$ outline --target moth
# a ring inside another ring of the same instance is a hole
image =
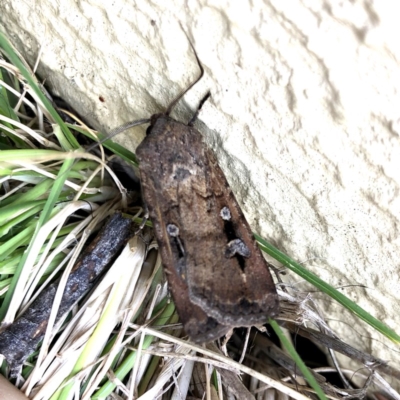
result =
[[[222,336],[234,327],[264,324],[269,317],[277,314],[279,307],[278,296],[270,272],[241,209],[213,152],[203,143],[202,136],[193,126],[202,105],[209,95],[204,98],[190,122],[186,124],[174,119],[169,115],[177,103],[203,76],[204,70],[196,53],[193,48],[201,73],[169,106],[165,112],[151,116],[145,138],[135,151],[138,159],[143,198],[149,212],[168,282],[179,316],[190,339],[199,343],[209,342]]]

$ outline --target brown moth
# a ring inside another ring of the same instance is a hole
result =
[[[170,288],[179,316],[189,337],[196,342],[207,342],[223,336],[233,327],[258,325],[265,323],[269,317],[277,314],[279,307],[277,292],[267,265],[256,243],[251,230],[213,153],[203,142],[201,134],[192,126],[202,105],[208,96],[204,100],[188,125],[175,120],[169,116],[172,109],[187,91],[202,78],[204,71],[196,55],[201,72],[198,78],[170,104],[165,113],[152,115],[146,137],[137,149],[143,197],[149,211]]]

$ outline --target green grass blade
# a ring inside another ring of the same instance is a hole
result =
[[[0,46],[12,64],[18,68],[33,90],[43,104],[46,109],[52,117],[61,128],[68,140],[71,146],[75,149],[81,148],[79,144],[67,126],[61,118],[50,102],[40,89],[35,80],[25,66],[13,49],[4,35],[0,31]]]
[[[15,162],[15,160],[21,161],[40,162],[59,160],[68,156],[68,153],[64,153],[59,151],[54,150],[40,149],[15,149],[17,150],[12,150],[0,152],[0,162],[2,162],[13,165]]]
[[[300,357],[291,343],[284,334],[279,326],[276,321],[270,318],[269,322],[271,326],[279,338],[283,346],[288,353],[291,358],[293,359],[303,375],[309,384],[315,391],[318,396],[320,400],[327,400],[327,399],[322,389],[317,382],[315,378],[311,373]]]
[[[264,240],[259,235],[255,234],[255,238],[259,243],[262,250],[291,270],[309,282],[314,286],[334,299],[365,322],[397,344],[400,344],[400,337],[396,332],[374,317],[343,294],[311,272],[306,269],[286,255]]]
[[[0,224],[0,238],[6,235],[14,228],[22,222],[41,211],[45,201],[40,201],[32,202],[33,204],[29,206],[24,205],[24,211],[8,222],[4,224]]]
[[[10,103],[10,97],[14,95],[10,94],[6,88],[0,83],[0,114],[19,122],[19,119],[17,115],[13,109],[11,104]],[[5,82],[9,81],[8,76],[7,78],[8,73],[2,68],[0,68],[0,80]]]
[[[22,269],[27,259],[30,255],[30,252],[35,241],[38,233],[41,228],[49,219],[63,187],[66,179],[68,177],[68,173],[74,162],[74,158],[65,160],[53,185],[47,200],[34,230],[33,236],[27,249],[22,258],[16,273],[13,278],[0,310],[0,319],[3,319],[6,313],[10,303]]]
[[[35,230],[35,226],[31,225],[20,232],[12,238],[8,240],[0,246],[0,261],[4,260],[15,250],[19,247],[25,245],[27,241],[32,235]]]
[[[111,140],[107,140],[101,145],[110,150],[115,154],[119,156],[130,164],[134,167],[138,167],[138,162],[135,154],[130,151],[124,147],[116,143]],[[74,125],[66,124],[71,128],[75,130],[93,140],[93,135],[88,132],[87,130]],[[100,142],[106,138],[106,135],[98,132],[96,141]]]
[[[46,201],[44,200],[32,200],[21,203],[21,202],[15,203],[6,207],[0,207],[0,231],[5,227],[3,226],[12,221],[16,219],[22,214],[28,211],[36,206],[41,205]]]
[[[24,193],[19,194],[19,193],[10,196],[2,201],[1,204],[2,213],[4,212],[6,217],[8,215],[9,211],[13,209],[18,206],[32,202],[41,198],[49,191],[53,184],[54,180],[50,179],[45,179],[34,187],[30,188],[30,190]]]

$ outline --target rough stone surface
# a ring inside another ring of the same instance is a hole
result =
[[[198,127],[204,134],[206,142],[214,148],[221,165],[254,229],[335,287],[342,287],[344,293],[380,320],[400,332],[399,306],[400,296],[399,240],[400,190],[400,42],[399,5],[385,2],[297,1],[208,1],[190,0],[186,2],[108,1],[87,1],[39,2],[2,0],[0,20],[3,29],[32,65],[41,46],[42,52],[39,74],[58,94],[71,103],[84,118],[98,128],[109,130],[129,120],[146,117],[165,108],[168,103],[199,72],[184,30],[190,37],[205,68],[205,77],[185,98],[174,115],[187,120],[203,94],[210,88],[213,97],[203,106]],[[396,346],[322,294],[314,294],[315,298],[326,299],[324,305],[329,324],[351,343],[399,366],[400,357],[393,350]],[[136,129],[119,139],[133,150],[144,137],[144,129]],[[301,279],[290,275],[289,282],[299,286]]]

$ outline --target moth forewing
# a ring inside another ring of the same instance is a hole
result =
[[[187,265],[187,282],[191,300],[219,322],[231,326],[249,326],[266,322],[269,316],[275,315],[278,310],[278,296],[268,267],[256,243],[250,228],[212,151],[203,145],[200,133],[195,132],[196,144],[203,147],[204,151],[199,153],[206,159],[201,163],[204,167],[203,171],[194,178],[198,186],[206,186],[213,189],[209,196],[204,197],[195,190],[192,190],[193,203],[197,207],[181,210],[190,218],[181,218],[186,236],[193,240],[187,240],[185,246]],[[205,228],[199,231],[196,225],[186,222],[194,219]]]
[[[234,326],[247,326],[263,323],[278,312],[278,299],[275,287],[267,265],[255,241],[249,226],[212,151],[203,144],[201,134],[193,128],[162,114],[152,117],[147,136],[137,149],[143,193],[155,231],[169,283],[178,311],[188,334],[196,341],[209,341],[208,337],[220,337]],[[209,332],[214,324],[215,335],[195,332]]]
[[[185,201],[177,191],[177,187],[172,176],[177,176],[178,182],[187,174],[178,154],[170,150],[177,149],[176,143],[185,138],[178,135],[170,137],[170,119],[166,117],[160,117],[150,129],[149,134],[137,149],[136,153],[140,163],[140,171],[143,197],[148,209],[153,225],[164,267],[173,299],[180,318],[184,326],[185,331],[193,341],[201,343],[212,341],[226,334],[232,328],[219,323],[200,307],[191,301],[186,279],[187,268],[186,255],[180,227],[180,215],[178,205]]]

